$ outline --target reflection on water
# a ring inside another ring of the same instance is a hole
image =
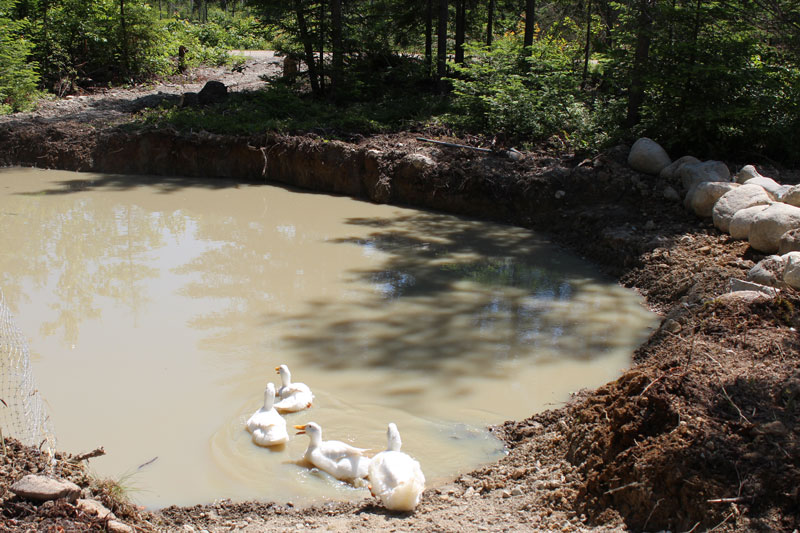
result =
[[[398,423],[406,449],[420,460],[430,481],[438,481],[497,457],[501,447],[483,428],[487,424],[524,416],[564,400],[570,391],[612,380],[629,362],[631,349],[641,341],[654,321],[635,295],[594,274],[589,266],[522,229],[323,195],[302,194],[275,187],[180,179],[149,180],[145,178],[9,169],[0,170],[1,285],[23,331],[30,337],[37,377],[51,410],[61,448],[75,453],[103,445],[109,454],[93,462],[99,473],[116,477],[157,456],[158,460],[134,474],[131,482],[144,490],[133,497],[145,505],[188,504],[220,498],[290,500],[297,503],[325,498],[362,498],[366,494],[303,470],[291,462],[300,457],[308,441],[301,435],[278,453],[253,446],[243,422],[260,405],[266,380],[278,381],[272,368],[284,362],[316,392],[314,409],[287,417],[289,424],[319,421],[326,436],[377,450],[384,447],[386,423]]]

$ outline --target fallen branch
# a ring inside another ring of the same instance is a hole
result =
[[[76,456],[70,459],[70,462],[76,463],[96,457],[105,455],[105,451],[104,451],[103,447],[99,447],[99,448],[87,453]]]
[[[635,486],[641,485],[641,482],[635,481],[619,487],[617,487],[613,489],[609,489],[608,491],[604,492],[604,495],[609,495],[622,490]]]
[[[707,503],[736,503],[747,500],[751,499],[751,497],[741,496],[724,498],[711,499],[707,499]]]

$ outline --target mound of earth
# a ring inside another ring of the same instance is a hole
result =
[[[428,488],[415,513],[400,514],[383,511],[372,498],[353,503],[331,502],[305,508],[261,502],[223,502],[186,508],[172,507],[152,512],[121,503],[113,486],[92,481],[82,463],[60,455],[53,466],[45,463],[40,452],[7,438],[0,459],[0,531],[62,531],[102,530],[109,525],[65,501],[34,505],[12,494],[7,487],[26,473],[46,471],[71,479],[117,514],[119,520],[140,531],[274,531],[314,529],[337,531],[397,530],[402,531],[600,531],[639,530],[790,531],[800,526],[800,441],[797,422],[800,415],[800,294],[787,288],[776,297],[750,299],[729,295],[730,279],[743,277],[763,256],[684,211],[679,201],[665,199],[664,188],[680,186],[634,172],[626,166],[624,147],[585,160],[547,145],[518,162],[495,159],[464,150],[420,148],[413,140],[420,132],[355,139],[352,145],[376,147],[398,161],[410,153],[427,153],[433,158],[435,189],[452,211],[481,205],[487,218],[503,219],[503,213],[515,212],[512,222],[545,231],[643,295],[649,306],[663,315],[662,324],[636,352],[632,369],[600,389],[577,392],[565,406],[491,429],[508,444],[508,455],[498,462],[458,477],[448,485]],[[110,95],[85,103],[80,120],[62,120],[51,110],[0,120],[13,129],[46,128],[49,149],[59,151],[79,128],[110,128],[129,119],[137,94],[120,94],[113,115],[91,115]],[[798,183],[798,173],[782,170],[780,182]],[[541,210],[525,210],[521,198],[536,199]],[[301,142],[320,143],[311,135]],[[215,78],[225,80],[228,74],[217,72]]]

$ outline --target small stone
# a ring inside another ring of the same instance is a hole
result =
[[[435,166],[435,162],[431,158],[426,155],[418,153],[411,153],[413,154],[408,154],[405,158],[410,164],[413,168],[419,171],[424,171],[431,168]]]
[[[106,525],[108,531],[112,533],[134,533],[134,529],[126,524],[117,520],[109,520]]]
[[[669,319],[664,322],[663,329],[668,332],[675,334],[682,330],[682,326],[675,319]]]
[[[786,232],[781,236],[779,244],[779,249],[778,253],[781,255],[794,251],[800,251],[800,228],[796,229],[793,229]]]
[[[786,259],[784,256],[772,255],[763,259],[749,270],[747,276],[747,281],[763,285],[777,287],[782,286],[782,278],[786,265]]]
[[[195,529],[193,525],[189,524],[184,524],[182,530],[188,533],[194,533],[195,531]]]
[[[510,490],[505,489],[503,490],[502,490],[500,494],[502,498],[507,498],[511,497],[512,494]]]
[[[680,196],[676,189],[671,186],[666,186],[662,194],[665,199],[669,201],[676,201],[674,202],[680,201]]]
[[[511,491],[511,496],[521,496],[524,494],[523,490],[519,487],[514,487]]]
[[[62,498],[66,498],[69,501],[75,502],[80,495],[81,489],[77,485],[69,481],[51,478],[39,475],[30,474],[17,481],[9,489],[23,499],[40,502]]]
[[[561,199],[565,197],[566,193],[566,192],[562,190],[557,190],[554,195],[556,199]]]
[[[467,488],[464,494],[464,497],[467,498],[472,497],[476,495],[476,490],[471,486]]]
[[[97,516],[102,519],[108,517],[111,519],[116,519],[116,516],[108,509],[103,505],[95,500],[89,499],[78,499],[76,503],[77,507],[88,514]]]
[[[730,288],[731,292],[748,291],[757,291],[762,292],[770,296],[774,296],[777,295],[777,289],[773,287],[739,279],[733,278],[730,281]]]

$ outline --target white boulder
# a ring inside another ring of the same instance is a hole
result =
[[[798,207],[800,207],[800,185],[795,185],[782,190],[776,195],[776,199],[781,202]]]
[[[743,184],[747,181],[754,178],[759,177],[763,177],[756,169],[753,165],[746,165],[735,174],[734,179],[737,183]]]
[[[774,180],[770,178],[761,176],[759,177],[752,178],[746,181],[745,184],[755,184],[760,186],[766,190],[774,199],[780,191],[782,186]]]
[[[701,182],[690,189],[684,201],[684,206],[695,213],[698,217],[710,217],[714,206],[718,199],[733,189],[739,187],[739,184],[728,182]]]
[[[665,150],[656,142],[646,137],[642,137],[635,142],[632,147],[628,156],[628,164],[634,169],[640,172],[656,175],[665,167],[672,162]]]
[[[721,231],[725,232],[729,232],[729,226],[734,215],[739,211],[746,208],[758,205],[765,205],[770,203],[771,199],[764,189],[756,184],[751,185],[743,185],[732,190],[724,194],[715,204],[712,211],[714,225]]]
[[[660,171],[659,176],[660,178],[669,180],[678,177],[680,169],[683,165],[690,163],[700,163],[700,160],[692,156],[688,155],[681,157],[665,167]]]
[[[737,211],[729,222],[729,226],[728,230],[732,238],[743,240],[747,240],[749,236],[751,226],[757,214],[766,209],[769,205],[757,205]]]
[[[748,240],[751,247],[764,253],[774,253],[778,251],[781,237],[784,233],[792,229],[800,228],[800,208],[782,203],[777,202],[771,204],[768,208],[756,214],[750,229]]]
[[[800,289],[800,252],[790,252],[781,257],[784,257],[785,267],[783,273],[783,281],[788,285],[796,289]]]
[[[729,169],[723,162],[711,160],[697,163],[687,163],[681,166],[678,175],[682,182],[684,189],[688,190],[695,185],[702,182],[726,182],[730,181],[731,174]]]

